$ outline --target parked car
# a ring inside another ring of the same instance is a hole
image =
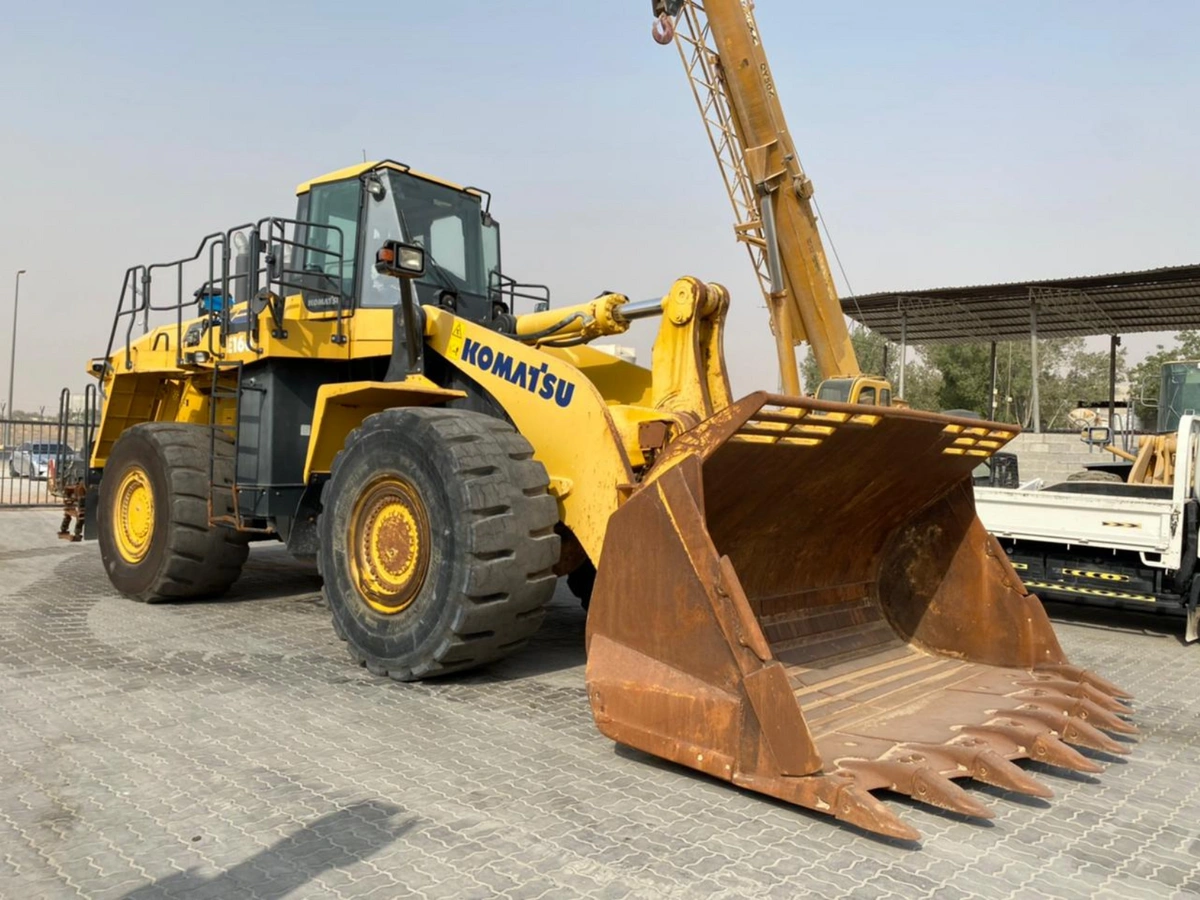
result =
[[[68,446],[50,442],[25,442],[14,449],[8,463],[10,474],[14,477],[28,477],[34,479],[45,480],[48,476],[50,463],[61,454],[69,461],[81,460],[79,453]]]

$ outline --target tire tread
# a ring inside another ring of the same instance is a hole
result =
[[[548,493],[549,478],[528,441],[504,421],[475,412],[437,408],[390,409],[370,416],[347,437],[343,450],[333,461],[331,474],[322,491],[322,507],[331,510],[330,487],[335,484],[341,455],[365,434],[392,428],[428,429],[453,465],[453,477],[462,484],[467,503],[458,513],[466,518],[472,545],[464,555],[467,568],[464,588],[441,600],[454,606],[447,631],[432,642],[432,651],[406,664],[373,656],[354,644],[334,615],[335,632],[346,642],[351,657],[374,674],[402,681],[439,676],[482,665],[515,652],[537,631],[557,582],[552,572],[560,553],[560,538],[554,530],[559,518],[556,500]],[[332,580],[324,571],[325,553],[318,554],[318,569],[325,578],[326,602],[334,606],[328,592]]]

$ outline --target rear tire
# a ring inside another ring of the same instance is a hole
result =
[[[124,595],[142,602],[217,596],[225,592],[238,578],[249,551],[246,539],[230,528],[209,526],[210,430],[204,426],[172,423],[147,423],[130,428],[121,435],[110,452],[99,487],[98,527],[101,556],[112,584]],[[229,486],[233,480],[233,445],[226,435],[218,433],[214,474],[220,485]]]
[[[374,673],[406,682],[475,667],[516,652],[538,629],[557,582],[553,570],[560,553],[557,504],[548,491],[549,478],[526,440],[502,420],[465,410],[414,408],[388,410],[369,417],[351,434],[335,460],[321,500],[318,563],[336,631],[347,643],[351,657]]]

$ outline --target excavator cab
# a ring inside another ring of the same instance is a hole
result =
[[[817,399],[830,402],[856,404],[871,406],[892,406],[892,387],[889,382],[881,378],[870,376],[854,376],[842,378],[830,378],[821,382],[816,393]]]

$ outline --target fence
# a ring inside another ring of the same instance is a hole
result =
[[[86,455],[88,426],[82,415],[68,416],[65,422],[46,419],[30,421],[24,420],[0,419],[0,509],[61,506],[61,501],[50,494],[50,469],[67,461],[80,461]]]

